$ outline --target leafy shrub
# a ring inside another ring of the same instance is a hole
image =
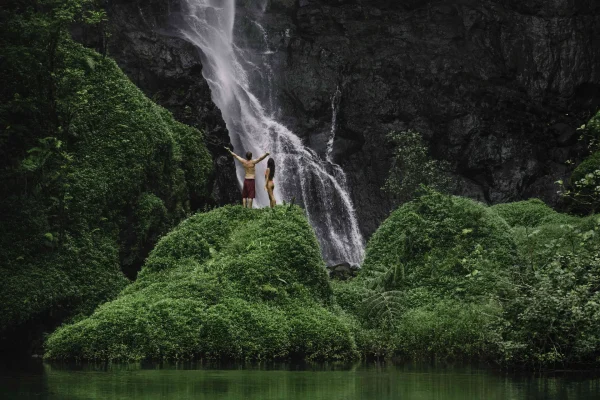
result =
[[[309,360],[345,360],[354,358],[356,354],[356,345],[347,320],[323,308],[308,307],[304,304],[300,304],[288,310],[291,330],[291,354],[304,357]]]
[[[506,304],[505,318],[511,322],[510,327],[504,331],[504,338],[500,343],[503,361],[511,363],[541,365],[597,364],[600,353],[600,335],[598,329],[600,325],[600,260],[599,256],[600,246],[597,245],[595,254],[557,254],[550,263],[538,267],[534,274],[524,282],[522,290]]]
[[[336,299],[340,298],[342,307],[352,298],[360,297],[359,293],[366,293],[360,307],[353,306],[344,308],[359,321],[362,328],[354,333],[360,349],[373,355],[396,354],[417,357],[483,358],[501,363],[542,366],[597,363],[600,352],[600,338],[598,334],[600,270],[598,266],[600,250],[599,221],[595,216],[580,218],[555,212],[537,200],[500,205],[488,208],[470,201],[430,193],[396,210],[372,238],[368,246],[364,270],[352,284],[335,288]],[[505,224],[500,215],[508,220],[513,228]],[[414,273],[422,268],[430,273]],[[463,232],[469,232],[466,238],[461,237]]]
[[[215,358],[262,359],[301,357],[308,359],[349,359],[357,355],[350,322],[330,307],[331,291],[314,233],[299,208],[285,206],[272,209],[256,210],[227,206],[207,213],[197,214],[184,221],[173,231],[161,239],[148,258],[136,282],[125,289],[116,300],[102,305],[91,316],[76,323],[59,328],[48,340],[46,357],[52,359],[85,359],[114,360]]]
[[[595,152],[582,162],[573,172],[571,178],[571,182],[576,182],[581,180],[585,180],[588,174],[595,174],[597,170],[600,170],[600,152]]]
[[[374,294],[373,290],[367,287],[361,279],[352,279],[346,281],[332,280],[331,283],[335,300],[338,306],[345,311],[352,315],[359,316],[365,312],[364,307],[364,300],[368,298]]]
[[[359,349],[363,354],[375,356],[394,354],[417,357],[432,356],[458,358],[488,356],[496,351],[502,310],[499,298],[512,295],[514,288],[511,284],[512,276],[520,271],[517,245],[505,220],[486,206],[467,199],[443,195],[425,188],[421,196],[395,210],[369,241],[362,270],[358,277],[347,283],[335,283],[334,290],[336,301],[361,327],[354,332]]]
[[[600,151],[596,151],[581,163],[573,172],[570,181],[572,190],[563,191],[562,195],[570,199],[575,205],[575,210],[582,210],[588,213],[595,213],[600,206]]]
[[[598,321],[598,283],[600,279],[599,258],[600,250],[599,221],[596,216],[584,218],[570,217],[570,224],[556,223],[545,224],[532,230],[518,229],[515,234],[523,261],[529,268],[514,283],[518,290],[504,301],[505,318],[509,323],[503,333],[503,339],[498,343],[504,362],[540,365],[559,365],[597,362],[600,348],[600,337],[597,333]]]
[[[532,228],[518,227],[513,228],[513,236],[518,245],[522,262],[534,269],[538,266],[544,266],[551,262],[557,254],[571,253],[576,254],[593,253],[600,239],[597,233],[597,217],[593,216],[587,217],[575,217],[563,214],[558,214],[546,220],[551,221]]]

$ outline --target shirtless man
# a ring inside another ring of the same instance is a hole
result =
[[[242,194],[242,202],[244,207],[252,208],[253,199],[255,198],[255,166],[260,162],[270,155],[270,153],[266,153],[258,159],[252,160],[252,153],[247,151],[246,156],[246,160],[231,151],[229,148],[225,147],[228,152],[241,163],[244,168],[245,172],[245,177]]]

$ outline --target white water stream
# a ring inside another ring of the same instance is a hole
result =
[[[245,55],[245,51],[237,47],[233,36],[235,17],[235,0],[182,0],[182,21],[178,27],[180,35],[200,49],[203,60],[203,75],[210,87],[213,101],[219,108],[226,123],[235,152],[242,156],[250,150],[255,159],[268,151],[276,162],[275,195],[278,203],[294,201],[306,210],[307,216],[318,237],[324,259],[330,264],[345,261],[355,264],[361,264],[364,251],[364,243],[359,229],[355,211],[347,187],[345,174],[341,168],[332,162],[331,155],[336,127],[337,109],[341,94],[338,89],[332,100],[332,118],[331,135],[325,160],[321,159],[314,151],[303,144],[299,137],[269,115],[257,97],[252,93],[248,67],[257,68]],[[259,208],[270,204],[263,184],[266,161],[257,166],[257,196],[255,203]],[[263,34],[266,48],[264,54],[269,52],[267,32],[257,22],[253,21]],[[244,174],[243,169],[238,165],[237,173],[241,185]],[[273,110],[271,88],[267,88],[269,106]],[[267,64],[268,85],[272,79],[272,72]]]

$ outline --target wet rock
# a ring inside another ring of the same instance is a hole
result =
[[[343,262],[335,265],[327,266],[328,271],[331,279],[346,280],[356,276],[360,268],[347,262]]]

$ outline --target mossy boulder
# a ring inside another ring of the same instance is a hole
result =
[[[60,328],[48,338],[46,358],[51,359],[73,359],[112,360],[218,358],[239,359],[273,359],[295,357],[310,359],[347,359],[356,356],[356,347],[348,321],[331,308],[332,292],[316,238],[302,211],[296,207],[281,206],[274,209],[255,210],[228,206],[205,213],[199,213],[186,220],[161,240],[148,258],[136,282],[125,289],[116,300],[102,305],[89,318]]]

